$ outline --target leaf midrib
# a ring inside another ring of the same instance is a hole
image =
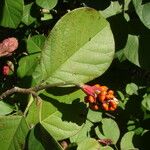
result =
[[[70,57],[67,58],[59,67],[54,70],[53,73],[50,74],[48,74],[47,69],[46,69],[46,71],[48,75],[49,76],[44,79],[45,80],[45,82],[55,74],[55,72],[57,72],[58,70],[60,70],[61,67],[66,64],[65,64],[70,58],[73,57],[73,55],[75,55],[77,52],[80,51],[81,48],[88,43],[88,40],[77,50],[72,55],[70,55]],[[91,38],[91,41],[96,35],[99,34],[104,28],[107,27],[108,23],[105,24],[105,26],[103,28],[101,28],[101,30],[98,32]],[[45,66],[45,65],[44,65]],[[46,68],[46,67],[45,68]]]

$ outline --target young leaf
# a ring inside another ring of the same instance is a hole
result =
[[[102,120],[102,112],[96,111],[94,111],[90,109],[88,110],[87,119],[90,120],[92,122],[98,122]]]
[[[138,52],[139,48],[139,40],[137,36],[129,35],[128,34],[128,38],[125,48],[123,49],[124,51],[124,53],[127,59],[134,64],[140,67],[139,58],[139,50]]]
[[[129,83],[131,84],[127,84],[126,89],[126,93],[130,95],[136,94],[137,96],[138,92],[137,94],[138,88],[139,87],[135,84],[133,83]]]
[[[29,25],[33,23],[36,19],[32,17],[30,13],[31,13],[32,2],[31,4],[25,5],[24,8],[23,14],[22,21],[24,24]]]
[[[25,140],[26,137],[29,129],[28,128],[28,127],[24,118],[20,116],[9,116],[7,117],[0,117],[0,126],[1,124],[0,131],[0,141],[1,149],[8,150],[8,149],[15,150],[23,149],[24,148]]]
[[[0,101],[0,115],[5,115],[11,113],[13,110],[10,106],[2,101]]]
[[[71,143],[79,143],[83,141],[87,138],[90,137],[91,126],[92,128],[93,124],[89,121],[87,119],[83,127],[78,133],[71,137],[70,138]]]
[[[118,1],[111,1],[111,2],[110,6],[105,9],[102,11],[100,11],[102,15],[106,18],[113,16],[121,12],[122,11],[122,7],[119,3]]]
[[[116,122],[115,121],[111,119],[106,119],[106,118],[102,120],[102,127],[103,133],[107,138],[112,140],[113,144],[116,144],[118,140],[120,135],[120,131],[118,126]]]
[[[41,35],[34,35],[36,36],[29,37],[27,41],[27,50],[29,54],[38,53],[36,52],[41,52],[44,45],[46,39],[45,36]]]
[[[40,53],[36,53],[38,54],[34,54],[27,56],[26,56],[20,59],[19,63],[19,67],[18,68],[17,73],[20,78],[22,78],[26,76],[31,76],[35,69],[37,65],[38,60],[39,62]]]
[[[128,132],[122,137],[120,145],[121,150],[125,150],[134,149],[135,148],[132,142],[134,134],[134,133],[135,132],[132,131]]]
[[[54,8],[56,5],[58,1],[59,0],[43,0],[45,1],[41,0],[36,0],[37,5],[38,5],[43,8],[50,9],[50,10]]]
[[[3,1],[1,2],[2,4],[3,9],[1,9],[2,19],[0,19],[0,25],[6,27],[13,28],[17,28],[19,24],[21,21],[23,13],[23,7],[24,3],[23,0],[4,0],[4,3]]]
[[[86,138],[85,140],[80,143],[79,144],[77,148],[77,150],[95,150],[100,149],[100,144],[94,139],[90,138]]]
[[[109,23],[95,10],[91,8],[78,8],[68,13],[57,22],[55,26],[52,30],[45,44],[44,48],[42,52],[41,61],[33,75],[35,82],[38,83],[42,80],[48,83],[56,83],[64,81],[69,81],[77,83],[81,83],[89,81],[99,76],[104,73],[109,66],[112,61],[114,53],[114,42],[113,35],[110,28]]]
[[[142,4],[142,0],[133,0],[133,2],[136,12],[138,15],[140,19],[146,27],[150,29],[150,11],[149,13],[150,7],[150,2],[146,3],[147,4]]]
[[[145,96],[142,102],[143,107],[147,110],[150,111],[150,94],[146,95],[148,96]]]
[[[101,150],[114,150],[112,147],[108,146],[104,146],[99,149]]]

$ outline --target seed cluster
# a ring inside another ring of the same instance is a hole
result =
[[[94,110],[98,110],[102,108],[103,110],[108,111],[112,111],[116,110],[118,104],[118,100],[116,99],[114,95],[114,91],[109,89],[107,86],[102,86],[98,84],[97,84],[93,86],[85,85],[82,86],[82,90],[86,93],[87,96],[85,96],[85,102],[90,104],[89,105],[90,109]]]

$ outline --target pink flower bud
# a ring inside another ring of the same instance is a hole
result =
[[[15,51],[18,47],[18,40],[16,38],[12,37],[10,38],[8,38],[4,40],[0,43],[0,57],[4,56],[8,56],[12,55],[13,51]]]
[[[9,66],[3,66],[3,71],[2,69],[3,75],[7,76],[9,74],[10,70]]]
[[[87,85],[83,84],[85,85],[81,85],[81,88],[84,93],[88,95],[94,96],[95,97],[96,96],[95,89],[91,86]]]

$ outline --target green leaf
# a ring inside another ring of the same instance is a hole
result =
[[[137,96],[138,92],[137,93],[138,89],[138,86],[134,83],[129,83],[131,84],[127,84],[126,89],[126,93],[130,95],[136,94]]]
[[[23,13],[23,7],[24,3],[23,0],[4,0],[4,4],[2,5],[3,9],[1,10],[2,12],[1,11],[2,15],[2,18],[0,18],[0,25],[6,27],[13,28],[17,28],[19,24],[21,21]]]
[[[126,11],[130,8],[130,4],[132,0],[125,0],[124,3],[124,10],[126,10]]]
[[[114,150],[112,147],[108,146],[104,146],[99,149],[101,150]]]
[[[138,15],[140,19],[146,27],[150,29],[150,2],[148,3],[146,3],[142,5],[142,0],[133,0],[133,2],[136,12]]]
[[[20,116],[9,116],[7,117],[0,117],[0,123],[1,127],[0,128],[0,141],[1,149],[8,150],[20,150],[24,148],[25,140],[26,137],[29,129],[28,128],[28,127],[24,118]]]
[[[94,139],[90,138],[86,138],[85,140],[80,143],[79,144],[77,148],[77,150],[96,150],[100,148],[100,144]]]
[[[120,131],[118,125],[117,124],[114,120],[105,118],[106,119],[104,119],[100,122],[102,122],[102,128],[104,136],[107,137],[107,138],[112,140],[113,144],[116,144],[118,140],[120,135]]]
[[[78,133],[71,137],[70,138],[71,143],[79,143],[83,141],[87,138],[90,137],[91,126],[92,128],[93,124],[89,121],[87,119],[83,127]]]
[[[135,148],[132,142],[133,141],[134,131],[129,131],[131,132],[128,132],[122,137],[120,145],[121,149],[122,150],[127,150],[134,149]]]
[[[31,16],[31,8],[33,4],[31,3],[32,4],[25,5],[24,8],[23,13],[22,22],[27,25],[29,25],[33,23],[36,19],[35,18]]]
[[[81,83],[89,81],[99,76],[104,73],[109,66],[112,61],[114,53],[114,41],[112,33],[108,22],[95,10],[91,8],[78,8],[68,13],[60,19],[52,30],[45,44],[44,48],[42,52],[41,61],[37,67],[35,72],[33,76],[37,84],[42,80],[48,83],[56,83],[64,81],[69,81],[77,83]]]
[[[43,21],[53,19],[53,18],[52,14],[44,14],[42,18],[41,16],[41,20]]]
[[[118,58],[119,61],[122,62],[126,60],[125,53],[124,55],[124,50],[123,49],[118,51],[115,53],[115,58]]]
[[[107,137],[106,137],[102,134],[103,132],[100,124],[99,127],[98,125],[95,129],[95,132],[99,139],[107,139]]]
[[[37,65],[38,60],[39,62],[40,53],[36,53],[38,54],[34,54],[27,56],[26,56],[20,59],[19,63],[19,67],[18,68],[17,73],[20,78],[22,78],[26,76],[31,76],[35,69]]]
[[[150,94],[147,95],[147,97],[146,95],[142,101],[142,105],[146,110],[150,111]]]
[[[127,59],[134,64],[140,67],[139,58],[139,40],[137,36],[129,35],[128,34],[128,38],[125,48],[123,49],[124,51],[124,53]]]
[[[43,150],[51,148],[57,150],[63,150],[59,144],[45,129],[39,124],[37,124],[33,129],[32,127],[30,134],[29,133],[28,144],[28,149],[31,150]]]
[[[114,3],[112,0],[110,6],[105,9],[102,11],[99,12],[106,18],[110,17],[119,13],[122,12],[122,7],[119,3],[118,1],[114,1]]]
[[[27,50],[29,54],[38,53],[36,52],[41,52],[44,45],[45,40],[46,40],[45,36],[41,35],[34,35],[36,36],[29,37],[27,41]]]
[[[58,1],[59,0],[43,0],[45,1],[41,0],[36,0],[37,5],[38,5],[43,8],[50,9],[50,10],[54,8],[56,5]]]
[[[84,104],[78,100],[83,99],[84,93],[80,90],[74,92],[69,94],[66,94],[62,96],[58,96],[61,95],[63,90],[66,92],[66,87],[65,89],[61,88],[55,88],[50,90],[51,92],[54,90],[53,94],[49,94],[45,92],[40,95],[43,101],[42,102],[42,106],[41,111],[42,109],[41,115],[41,119],[40,123],[48,132],[51,135],[57,140],[62,140],[74,135],[81,130],[83,126],[85,121],[85,117],[83,117],[83,114],[86,108]],[[37,106],[34,102],[33,104],[30,108],[27,118],[28,123],[31,125],[35,124],[39,122],[38,116],[39,112],[39,106]],[[56,95],[57,92],[57,97]]]
[[[90,109],[88,111],[87,117],[88,121],[89,119],[90,121],[95,123],[96,122],[100,122],[102,119],[102,112],[96,111],[94,111]]]
[[[0,115],[5,115],[11,113],[13,110],[10,106],[2,101],[0,101]]]

